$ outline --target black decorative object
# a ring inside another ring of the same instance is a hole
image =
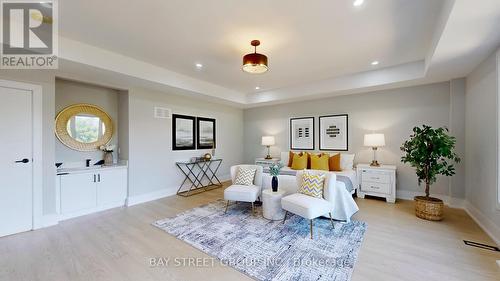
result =
[[[212,149],[216,148],[216,120],[211,118],[197,117],[197,149]]]
[[[172,120],[172,150],[193,150],[196,148],[195,143],[195,127],[196,117],[183,115],[174,114]]]
[[[304,117],[300,118],[290,118],[290,128],[289,132],[290,136],[290,146],[291,150],[315,150],[315,130],[314,117]]]
[[[272,187],[272,191],[275,192],[279,191],[278,190],[278,178],[277,176],[273,176],[272,179],[271,183]]]
[[[319,150],[338,151],[348,151],[348,114],[342,114],[338,115],[319,116]]]

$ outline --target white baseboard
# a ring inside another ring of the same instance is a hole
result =
[[[171,196],[176,195],[177,187],[170,187],[172,188],[163,189],[155,191],[148,193],[132,196],[128,198],[126,206],[132,206],[160,199]],[[230,180],[231,178],[230,174],[225,175],[219,176],[219,181],[224,182]]]
[[[176,193],[176,188],[170,188],[166,189],[163,189],[143,194],[132,196],[130,196],[127,200],[127,206],[132,206],[148,202],[175,195]]]
[[[500,245],[500,227],[498,226],[489,219],[479,210],[467,201],[464,199],[451,197],[446,195],[433,195],[433,197],[436,197],[444,201],[444,203],[450,207],[455,208],[460,208],[465,210],[468,214],[491,238],[497,245]],[[420,192],[407,191],[403,190],[397,190],[397,198],[402,199],[409,200],[413,200],[414,196],[425,195]]]
[[[220,181],[222,182],[229,181],[231,180],[231,176],[230,174],[226,174],[226,175],[219,176]]]
[[[479,210],[474,206],[467,201],[465,203],[465,210],[469,215],[492,239],[497,245],[500,245],[500,227],[498,226],[494,223],[488,218]]]
[[[445,195],[435,195],[433,194],[432,196],[440,199],[448,206],[454,208],[462,208],[462,210],[465,206],[465,200],[460,198],[456,198]],[[419,192],[402,190],[397,190],[396,194],[396,198],[400,199],[409,200],[413,200],[415,196],[421,196],[425,194],[423,192]]]
[[[56,225],[59,223],[60,219],[59,215],[57,214],[48,214],[42,216],[42,220],[40,225],[35,227],[34,229],[39,229]]]
[[[64,214],[59,215],[59,221],[61,221],[86,215],[87,215],[103,211],[114,208],[123,207],[125,202],[123,201],[125,200],[121,200],[116,202],[111,203],[101,206],[87,209],[81,210],[75,212]]]

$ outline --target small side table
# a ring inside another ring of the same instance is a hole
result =
[[[285,191],[281,190],[274,192],[270,189],[262,190],[263,212],[263,217],[270,220],[283,220],[285,215],[285,211],[281,208],[281,198],[285,195]]]

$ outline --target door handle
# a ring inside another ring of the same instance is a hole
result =
[[[102,181],[100,179],[100,174],[98,174],[98,182]]]
[[[14,162],[17,163],[28,163],[31,161],[29,159],[25,158],[24,159],[16,161]]]
[[[94,173],[93,177],[94,179],[94,184],[96,181],[96,175]]]

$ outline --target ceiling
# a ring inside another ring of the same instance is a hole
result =
[[[465,37],[450,36],[457,32],[459,24],[467,23],[472,1],[426,0],[365,0],[363,5],[355,7],[352,0],[333,1],[329,0],[308,1],[296,0],[256,0],[244,5],[238,1],[174,0],[124,1],[118,0],[59,1],[60,57],[71,62],[78,62],[125,75],[191,91],[240,104],[260,104],[338,91],[342,92],[411,80],[423,80],[433,61],[439,62],[438,79],[448,79],[446,62],[459,56],[478,54],[466,54],[477,46],[467,46],[462,52],[450,56],[448,49],[456,49],[457,42]],[[487,11],[479,31],[472,24],[467,32],[474,34],[489,32],[490,38],[482,38],[487,46],[481,51],[486,52],[500,42],[500,32],[490,25],[500,22],[500,5],[493,0],[481,0],[482,4],[474,5],[476,21],[479,11]],[[252,39],[262,40],[258,52],[268,55],[270,71],[259,76],[241,72],[241,57],[253,50],[249,43]],[[467,61],[470,65],[478,63],[478,58]],[[204,65],[201,71],[195,67],[196,62]],[[381,62],[375,66],[370,63],[375,60]]]

